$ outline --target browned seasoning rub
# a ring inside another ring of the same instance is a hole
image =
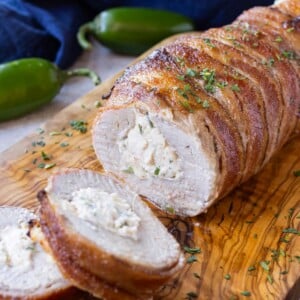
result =
[[[128,68],[115,84],[108,99],[110,105],[100,110],[93,127],[93,142],[95,151],[106,171],[114,173],[123,180],[136,192],[146,197],[156,205],[165,210],[171,206],[176,214],[192,216],[205,212],[210,205],[230,192],[239,184],[244,182],[259,171],[299,128],[300,90],[300,34],[299,25],[300,3],[296,0],[288,0],[269,7],[256,7],[245,12],[232,24],[221,28],[211,29],[203,33],[184,34],[174,39],[165,46],[154,51],[143,60]],[[153,126],[147,125],[147,117]],[[155,174],[155,168],[159,168],[159,174]],[[122,171],[130,168],[131,173]]]

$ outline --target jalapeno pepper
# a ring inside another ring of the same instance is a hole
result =
[[[67,79],[74,76],[89,76],[96,85],[101,81],[97,74],[90,70],[85,68],[68,71],[60,70],[57,66],[46,60],[39,58],[28,58],[14,61],[0,65],[0,121],[8,120],[25,114],[51,101],[58,92]]]
[[[84,49],[91,49],[91,44],[87,39],[87,35],[91,35],[97,40],[114,51],[122,54],[137,55],[143,52],[158,42],[167,37],[174,34],[194,30],[193,22],[188,18],[177,13],[161,10],[143,8],[125,7],[119,7],[106,10],[102,12],[92,21],[81,26],[77,35],[79,43]]]

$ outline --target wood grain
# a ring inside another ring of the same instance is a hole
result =
[[[170,215],[166,215],[154,208],[153,209],[169,230],[178,239],[182,246],[199,247],[201,252],[194,255],[195,262],[186,264],[185,268],[174,281],[162,288],[154,298],[159,299],[299,299],[300,281],[300,177],[294,176],[293,171],[300,170],[300,138],[298,137],[290,141],[259,174],[209,209],[207,213],[192,219],[182,219]],[[96,158],[92,146],[90,129],[97,111],[95,104],[98,100],[105,104],[101,97],[108,92],[118,75],[107,81],[62,111],[45,124],[41,131],[32,134],[3,153],[0,158],[0,205],[14,205],[37,209],[38,205],[36,198],[37,192],[44,188],[49,174],[61,167],[72,167],[85,168],[101,171],[102,167]],[[88,131],[84,134],[72,129],[69,123],[72,120],[83,120],[88,122]],[[41,163],[56,164],[52,169],[38,168]],[[294,233],[284,233],[285,228],[292,228],[299,231]],[[42,152],[50,156],[50,160],[44,162]],[[187,260],[192,261],[191,254],[186,253]]]

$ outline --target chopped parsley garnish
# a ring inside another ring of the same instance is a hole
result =
[[[186,295],[185,299],[188,300],[196,299],[198,296],[196,293],[191,291],[192,292],[188,292]]]
[[[284,237],[279,240],[279,241],[283,243],[289,243],[289,240]]]
[[[224,279],[229,280],[231,279],[231,275],[229,274],[225,274]]]
[[[193,254],[197,254],[201,253],[201,249],[199,247],[191,248],[187,246],[184,246],[184,250],[186,253]]]
[[[194,111],[190,105],[188,101],[180,101],[180,103],[185,109],[191,113],[195,112]]]
[[[196,95],[195,100],[198,104],[201,104],[202,102],[201,98],[197,96]]]
[[[205,99],[202,103],[202,107],[205,108],[209,108],[210,106],[209,102],[206,100]]]
[[[237,85],[239,84],[235,84],[231,86],[231,90],[237,92],[241,91],[240,90],[239,86]]]
[[[26,246],[26,250],[35,251],[36,250],[35,245],[31,245],[27,247]]]
[[[158,176],[160,172],[160,168],[158,167],[157,166],[154,172],[154,175]]]
[[[290,60],[292,60],[296,59],[296,53],[292,51],[290,51],[284,50],[286,51],[282,51],[282,56]]]
[[[248,269],[249,272],[256,270],[256,267],[254,266],[249,266]]]
[[[226,87],[228,84],[226,81],[221,81],[223,82],[217,82],[216,85],[217,87],[222,88]]]
[[[134,174],[134,171],[132,167],[130,165],[127,169],[123,170],[124,173],[133,174]]]
[[[184,59],[181,57],[177,57],[175,58],[177,63],[178,63],[182,66],[185,64]]]
[[[62,142],[60,145],[60,147],[65,147],[69,146],[69,143],[65,142]]]
[[[271,284],[273,284],[274,280],[272,276],[273,275],[268,274],[267,277],[268,282]]]
[[[275,59],[274,58],[270,58],[268,61],[268,65],[271,67],[274,65],[275,61]]]
[[[47,154],[43,151],[42,150],[41,155],[43,159],[43,160],[47,161],[45,160],[50,160],[51,158],[51,156]]]
[[[147,116],[149,124],[151,128],[154,128],[154,124],[153,123],[150,119],[149,115],[147,112]]]
[[[285,251],[281,249],[277,250],[278,249],[271,249],[272,254],[271,255],[272,259],[276,261],[278,260],[279,256],[281,256],[285,257],[286,255]]]
[[[204,88],[207,92],[212,93],[216,92],[215,91],[215,70],[210,69],[206,68],[200,72],[200,76],[201,76],[205,83]]]
[[[191,264],[197,261],[198,261],[195,255],[192,255],[188,257],[186,261],[188,264]]]
[[[296,256],[298,255],[294,256],[295,258],[298,262],[299,264],[300,262],[300,256]]]
[[[201,279],[200,275],[198,273],[194,272],[193,275],[195,278],[200,279]]]
[[[300,170],[297,170],[293,172],[294,176],[296,177],[300,177]]]
[[[269,265],[270,261],[261,261],[260,264],[263,269],[268,272],[269,272],[270,268]]]
[[[280,43],[283,41],[282,37],[281,36],[277,36],[275,40],[275,42]]]
[[[44,169],[50,169],[56,166],[56,164],[54,163],[50,163],[52,164],[46,164],[44,167]]]
[[[87,131],[87,125],[88,123],[82,120],[73,120],[69,122],[71,123],[70,124],[73,129],[81,132],[82,133],[86,133]]]
[[[171,207],[167,206],[165,209],[168,213],[173,214],[175,213],[175,211],[173,207]]]
[[[50,169],[54,167],[55,166],[57,165],[54,163],[47,164],[43,163],[39,163],[37,167],[43,169]]]
[[[247,220],[244,222],[247,224],[253,224],[254,222],[255,221]]]
[[[204,41],[209,47],[214,48],[216,47],[211,41],[209,38],[205,38]]]
[[[73,133],[71,132],[67,132],[66,131],[65,136],[70,137],[74,136],[73,135]]]
[[[194,70],[190,68],[189,67],[186,71],[186,75],[190,77],[195,77],[197,74],[198,73]]]
[[[288,211],[288,218],[291,219],[293,214],[295,210],[295,208],[290,208]]]
[[[102,107],[102,105],[101,101],[97,100],[94,105],[95,105],[96,108]]]
[[[39,146],[44,147],[46,145],[44,141],[41,140],[41,141],[32,142],[32,146],[34,147],[38,145]]]
[[[296,230],[298,229],[292,228],[286,228],[281,231],[285,233],[290,233],[298,235],[300,235],[300,231]]]
[[[185,79],[185,75],[178,75],[177,77],[178,79],[183,81]]]
[[[37,167],[43,169],[44,168],[46,164],[45,163],[41,163],[37,165]]]
[[[57,136],[63,134],[61,132],[53,131],[54,132],[50,132],[49,135],[52,136]]]
[[[293,27],[289,27],[291,28],[286,29],[286,33],[287,31],[289,33],[294,31],[296,29]]]
[[[41,128],[37,128],[37,130],[39,134],[43,134],[45,131]]]
[[[251,292],[246,290],[244,291],[243,292],[242,290],[241,295],[246,296],[246,297],[251,296]]]
[[[183,89],[179,88],[176,89],[179,95],[180,95],[186,99],[188,99],[188,93],[191,92],[191,88],[189,84],[185,84]]]
[[[239,48],[243,48],[243,47],[238,41],[234,40],[233,41],[233,45]]]
[[[138,124],[140,134],[143,134],[143,130],[142,125]]]

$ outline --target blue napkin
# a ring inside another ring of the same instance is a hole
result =
[[[70,66],[76,59],[81,51],[76,40],[76,34],[80,25],[90,20],[99,12],[110,7],[117,6],[139,6],[166,9],[184,14],[192,18],[199,30],[223,25],[229,23],[240,14],[243,10],[256,5],[269,5],[273,3],[273,0],[245,0],[241,1],[231,0],[175,0],[171,1],[163,0],[145,0],[141,1],[133,0],[116,0],[110,1],[104,0],[100,1],[92,0],[53,0],[49,1],[37,0],[0,0],[0,63],[26,57],[42,57],[52,61],[62,68]]]

